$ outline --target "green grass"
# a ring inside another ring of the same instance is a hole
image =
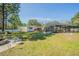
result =
[[[31,41],[27,40],[29,41],[24,41],[24,44],[19,44],[15,47],[6,51],[5,51],[1,53],[0,54],[0,55],[4,55],[2,56],[6,55],[7,56],[8,55],[13,56],[11,55],[18,56],[16,55],[21,56],[30,56],[28,55],[33,56],[69,56],[69,55],[73,56],[77,55],[76,56],[78,55],[79,57],[79,33],[71,33],[73,34],[69,33],[57,33],[59,34],[52,35],[47,37],[43,40]]]

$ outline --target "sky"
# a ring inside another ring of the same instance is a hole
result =
[[[54,20],[62,22],[63,21],[70,21],[73,16],[78,12],[79,12],[79,4],[75,3],[71,4],[73,3],[67,4],[69,3],[62,3],[64,4],[60,3],[25,3],[21,4],[20,8],[21,6],[20,11],[20,13],[19,13],[21,21],[24,23],[27,23],[29,19],[34,19],[32,18],[37,19],[38,19],[39,22],[44,23],[48,22],[49,21],[54,21]]]

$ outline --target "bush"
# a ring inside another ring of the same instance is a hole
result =
[[[15,37],[17,37],[23,40],[24,41],[28,39],[30,39],[31,35],[36,32],[15,32],[11,34]]]
[[[18,33],[19,38],[21,38],[23,41],[28,40],[36,40],[41,39],[41,40],[45,38],[43,33],[41,32],[19,32],[19,35],[18,32],[16,35],[16,33],[13,34],[17,36],[17,35]]]
[[[24,41],[29,40],[42,40],[46,38],[44,37],[51,35],[49,34],[45,34],[42,32],[16,32],[12,34],[14,37],[18,37]]]
[[[42,40],[45,39],[45,35],[41,32],[36,32],[38,33],[33,33],[30,38],[32,40],[40,40],[38,39]]]

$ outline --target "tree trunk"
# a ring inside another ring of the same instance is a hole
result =
[[[4,2],[2,8],[3,12],[1,13],[3,13],[3,17],[2,26],[2,31],[3,33],[5,29],[4,24],[5,26],[4,21]]]

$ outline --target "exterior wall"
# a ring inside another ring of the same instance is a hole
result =
[[[56,33],[61,32],[79,32],[79,28],[77,27],[75,27],[71,26],[73,27],[65,26],[52,26],[45,28],[45,30],[43,31],[50,32],[56,32],[54,33],[58,32]]]
[[[27,32],[27,27],[19,27],[19,30],[22,32]]]
[[[26,30],[29,32],[35,31],[34,30],[35,28],[34,27],[30,27]]]
[[[74,28],[76,29],[71,28],[70,31],[75,32],[79,32],[79,28]]]
[[[19,30],[22,32],[30,32],[34,31],[35,28],[33,27],[19,27]]]

